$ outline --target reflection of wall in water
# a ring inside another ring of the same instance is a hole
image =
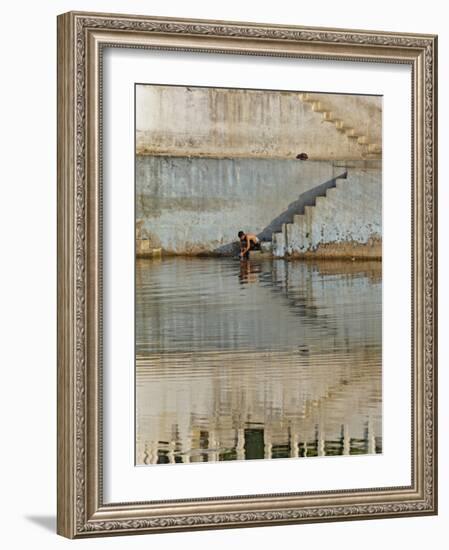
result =
[[[350,346],[354,342],[381,343],[381,322],[375,314],[381,312],[381,283],[362,276],[321,275],[319,270],[302,263],[290,264],[282,260],[253,263],[253,275],[258,282],[254,286],[245,285],[244,307],[242,307],[242,277],[229,275],[235,270],[235,262],[218,259],[206,259],[204,267],[208,274],[203,277],[201,272],[192,277],[198,260],[177,259],[160,262],[137,261],[137,285],[157,287],[157,295],[147,304],[143,296],[136,303],[136,353],[143,361],[146,354],[155,350],[176,351],[197,349],[241,349],[242,344],[252,349],[286,349],[294,343],[296,348],[303,343],[314,341],[319,333],[320,337],[319,348],[332,350]],[[346,304],[347,316],[335,316],[340,304]],[[195,303],[184,298],[198,293],[198,299]],[[186,348],[175,337],[183,332]],[[256,313],[269,310],[269,318]],[[173,269],[165,268],[171,261]],[[298,316],[302,321],[298,327]]]
[[[380,408],[381,396],[381,352],[380,283],[371,277],[343,276],[330,272],[324,275],[304,264],[289,264],[283,261],[256,263],[252,274],[234,273],[236,263],[219,260],[206,260],[208,276],[201,280],[201,298],[196,305],[181,298],[198,291],[198,277],[191,277],[192,261],[176,259],[170,271],[165,261],[159,264],[139,264],[140,284],[154,284],[161,299],[150,303],[138,302],[137,325],[139,329],[137,375],[138,432],[137,453],[138,463],[153,463],[162,456],[168,461],[192,460],[242,459],[260,451],[261,433],[264,441],[264,456],[298,456],[350,451],[374,452],[381,432]],[[242,342],[232,336],[244,334],[246,323],[251,323],[251,340],[242,350]],[[175,341],[173,336],[182,325],[185,340]],[[343,306],[347,307],[352,304],[348,315],[336,315]],[[271,312],[268,319],[256,315],[259,309]],[[245,308],[240,308],[242,288],[245,293]],[[168,350],[163,353],[148,353],[151,349]],[[248,282],[256,275],[254,291]],[[221,296],[226,296],[226,307],[220,302]],[[201,349],[195,350],[196,341],[201,342]],[[178,454],[195,449],[195,454]]]
[[[278,456],[304,456],[304,451],[299,444],[308,444],[310,454],[333,454],[329,450],[325,453],[325,442],[336,444],[344,439],[347,450],[337,454],[349,454],[349,438],[357,439],[365,452],[375,452],[375,438],[381,436],[381,422],[379,414],[379,404],[381,400],[381,376],[380,352],[361,351],[350,354],[314,357],[300,365],[287,364],[274,354],[270,357],[245,357],[236,357],[234,366],[221,367],[219,362],[209,368],[202,367],[201,377],[183,379],[177,365],[161,365],[154,377],[138,373],[138,462],[143,457],[145,444],[154,445],[166,451],[171,443],[174,450],[187,452],[194,447],[197,451],[189,460],[204,460],[205,454],[197,449],[205,449],[209,454],[208,459],[213,460],[234,451],[238,454],[239,444],[243,431],[250,429],[262,431],[265,445],[264,456],[271,457],[273,449],[278,449]],[[241,459],[243,447],[240,441]]]

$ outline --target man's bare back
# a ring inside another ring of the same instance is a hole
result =
[[[250,250],[259,247],[259,240],[257,236],[253,233],[250,232],[246,233],[240,230],[238,234],[240,242],[240,258],[243,259],[243,258],[248,259]]]

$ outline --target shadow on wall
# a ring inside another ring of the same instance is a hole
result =
[[[271,242],[273,232],[281,232],[283,223],[291,223],[295,215],[304,214],[304,210],[306,206],[314,206],[317,197],[324,196],[327,190],[336,186],[337,179],[343,178],[347,178],[347,170],[340,175],[333,178],[299,195],[298,199],[289,204],[286,210],[281,213],[268,224],[257,236],[262,241],[266,241]],[[212,253],[219,255],[234,255],[239,253],[239,244],[236,237],[236,241],[222,245],[214,249]]]
[[[340,175],[303,193],[294,201],[288,205],[287,209],[269,223],[258,235],[259,239],[271,241],[272,233],[281,231],[283,223],[292,223],[294,215],[304,214],[305,206],[314,206],[316,198],[320,196],[324,196],[327,190],[336,186],[336,180],[338,179],[347,177],[347,172],[345,172]]]
[[[238,254],[240,250],[239,242],[237,240],[237,234],[236,236],[236,241],[222,245],[214,249],[213,248],[212,254],[214,255],[218,255],[233,256]],[[207,255],[209,254],[205,254],[203,255]]]

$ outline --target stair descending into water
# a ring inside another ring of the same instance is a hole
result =
[[[382,200],[380,171],[356,170],[336,178],[333,185],[314,198],[314,204],[306,205],[303,213],[294,215],[291,222],[282,224],[282,230],[272,234],[272,250],[275,257],[299,256],[314,253],[319,249],[327,255],[362,256],[377,258],[381,253],[381,226]]]

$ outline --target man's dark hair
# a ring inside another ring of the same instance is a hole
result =
[[[238,237],[241,238],[243,235],[244,237],[244,232],[243,231],[239,231],[238,233]]]

